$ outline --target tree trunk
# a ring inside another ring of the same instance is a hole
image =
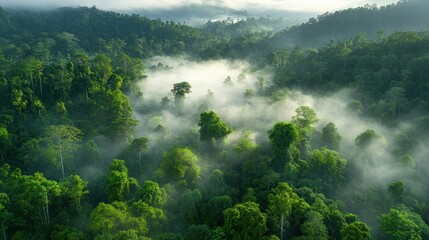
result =
[[[2,228],[4,240],[7,240],[5,228],[3,222],[1,223],[2,227]]]
[[[47,222],[48,226],[50,224],[49,209],[48,202],[48,198],[47,193],[45,197],[46,197],[46,210]]]
[[[46,213],[45,207],[42,208],[44,220],[45,225],[49,225],[48,224]]]
[[[281,219],[281,227],[280,225],[281,231],[281,238],[279,239],[283,240],[283,236],[284,228],[283,229],[284,221],[284,215],[282,212]]]
[[[34,85],[33,76],[31,73],[30,76],[32,87],[33,93],[34,91]]]
[[[65,175],[64,166],[62,153],[61,144],[59,147],[60,158],[62,171],[63,179],[65,179]]]
[[[41,74],[39,72],[39,81],[40,91],[41,95],[43,95],[42,84],[41,78]]]

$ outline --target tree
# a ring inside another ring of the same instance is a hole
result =
[[[2,161],[6,160],[4,158],[5,154],[9,151],[9,149],[12,145],[9,133],[6,127],[0,125],[0,156]]]
[[[405,89],[401,87],[394,87],[385,92],[384,99],[379,100],[376,107],[379,113],[383,116],[385,111],[386,112],[391,113],[391,117],[394,118],[403,110],[405,109],[408,102],[408,99],[406,98]]]
[[[135,217],[129,212],[128,207],[125,203],[121,202],[114,202],[110,204],[100,203],[91,213],[89,225],[89,229],[93,232],[96,237],[95,239],[141,239],[137,236],[144,236],[148,231],[147,225],[145,219],[142,217]]]
[[[374,143],[375,140],[377,140],[381,139],[381,136],[371,129],[369,129],[359,135],[355,140],[356,145],[361,148],[367,147],[371,144]]]
[[[357,100],[353,100],[347,104],[346,107],[347,110],[353,113],[360,114],[363,112],[363,107],[361,102]]]
[[[173,85],[173,89],[170,91],[174,94],[175,98],[175,102],[180,106],[182,104],[186,94],[192,93],[191,92],[191,86],[188,82],[184,81],[185,82],[176,83]]]
[[[130,186],[137,185],[137,181],[135,179],[128,177],[128,171],[123,160],[114,159],[109,167],[109,171],[108,175],[107,184],[105,191],[108,195],[111,202],[124,200],[130,192]]]
[[[202,200],[202,196],[199,190],[198,189],[192,190],[188,189],[183,193],[182,193],[180,201],[180,211],[179,211],[182,218],[187,222],[191,224],[195,224],[197,222],[198,216],[198,205],[201,201]]]
[[[234,85],[230,76],[226,76],[228,77],[224,80],[223,85],[227,87],[232,87]]]
[[[167,199],[167,195],[165,189],[159,187],[158,183],[148,180],[143,183],[143,184],[139,189],[136,194],[136,198],[140,199],[144,202],[151,206],[159,208],[163,206],[166,203]]]
[[[12,102],[11,102],[13,107],[15,108],[19,115],[21,114],[22,110],[25,110],[27,106],[27,101],[28,100],[24,99],[24,94],[21,89],[15,89],[15,87],[12,91],[12,96],[11,98]]]
[[[429,235],[429,226],[422,220],[421,216],[416,213],[410,211],[409,209],[402,205],[399,205],[398,207],[390,209],[389,213],[382,214],[379,218],[381,224],[380,229],[393,240],[397,240],[414,239],[412,240],[428,239]]]
[[[139,166],[142,167],[142,152],[146,150],[147,148],[148,139],[145,137],[139,137],[141,138],[137,138],[132,141],[131,146],[132,150],[138,152],[139,160]]]
[[[173,180],[177,181],[184,180],[189,184],[195,181],[199,174],[200,169],[197,164],[197,156],[188,148],[173,148],[164,154],[163,159],[161,163],[161,168],[169,180]]]
[[[324,145],[328,148],[337,151],[339,151],[342,138],[340,134],[338,133],[337,128],[336,128],[334,123],[330,122],[322,129],[322,136],[321,141],[322,139],[322,145]]]
[[[298,138],[299,145],[301,152],[306,153],[308,148],[309,148],[309,141],[312,133],[314,129],[313,125],[319,121],[316,114],[314,110],[307,106],[301,106],[296,109],[296,115],[292,117],[292,123],[294,123],[297,127],[299,134],[299,140]]]
[[[306,220],[301,226],[301,230],[304,235],[294,239],[299,240],[328,240],[328,232],[326,227],[323,222],[323,216],[319,213],[316,211],[312,210],[306,213]]]
[[[59,185],[61,189],[61,197],[65,200],[67,204],[65,205],[70,206],[75,206],[77,212],[80,213],[81,205],[81,201],[83,197],[89,193],[89,191],[85,189],[88,183],[87,181],[82,180],[80,176],[78,175],[71,175],[59,183]]]
[[[261,212],[257,203],[251,202],[244,202],[246,203],[236,204],[235,206],[224,211],[225,224],[224,225],[224,231],[227,239],[244,240],[248,240],[261,239],[267,230],[266,223],[266,214],[262,213]]]
[[[59,157],[62,171],[62,177],[65,178],[64,159],[71,159],[75,151],[77,150],[82,139],[82,132],[77,128],[72,126],[66,125],[52,125],[45,130],[45,139],[48,143],[49,147],[56,151]]]
[[[293,202],[299,197],[293,192],[291,187],[285,182],[280,182],[277,186],[268,196],[269,209],[272,214],[280,218],[280,240],[284,240],[284,222],[286,216],[287,218],[292,209]]]
[[[232,132],[232,128],[228,127],[226,123],[222,121],[222,120],[215,112],[211,111],[209,112],[205,112],[201,113],[200,118],[200,120],[198,124],[200,127],[199,134],[200,132],[200,140],[203,141],[213,141],[211,140],[217,141],[222,139]]]
[[[112,138],[127,137],[133,131],[133,127],[137,125],[137,121],[132,118],[132,112],[133,112],[130,101],[127,96],[123,94],[120,90],[109,90],[105,93],[100,93],[97,97],[98,106],[103,106],[98,108],[96,116],[105,116],[99,120],[99,118],[93,119],[97,122],[101,122],[100,127],[104,134]]]
[[[358,221],[348,224],[344,225],[341,230],[341,239],[344,240],[369,240],[371,237],[369,228],[364,222]]]
[[[223,212],[227,209],[232,207],[233,205],[233,201],[230,196],[226,195],[222,195],[224,196],[217,196],[212,198],[208,201],[207,208],[207,215],[203,214],[204,217],[205,215],[206,221],[211,226],[222,226],[224,222],[223,216]]]
[[[330,150],[326,148],[316,149],[310,152],[308,173],[311,177],[316,179],[320,178],[325,181],[332,186],[338,186],[344,179],[344,173],[347,162],[341,154],[333,150]]]
[[[4,224],[6,220],[10,217],[10,214],[8,210],[7,211],[7,206],[9,202],[9,198],[7,194],[2,192],[0,192],[0,219],[2,230],[4,240],[7,240],[5,227]]]
[[[284,166],[288,159],[288,150],[290,146],[298,137],[298,131],[294,123],[281,122],[277,122],[268,132],[269,138],[273,152],[273,159],[274,165],[276,169],[282,171]]]
[[[405,187],[403,182],[401,181],[397,181],[389,184],[388,188],[388,192],[390,196],[391,196],[394,201],[399,202],[402,200],[402,196],[405,190]]]
[[[162,209],[154,207],[151,206],[140,199],[133,203],[133,210],[137,216],[139,215],[146,220],[147,224],[148,224],[151,235],[154,233],[158,233],[163,232],[163,226],[166,226],[167,221],[167,217]]]

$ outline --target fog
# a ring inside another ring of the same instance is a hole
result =
[[[320,14],[329,11],[333,11],[351,7],[362,6],[366,4],[378,4],[379,6],[398,2],[393,0],[289,0],[285,1],[271,0],[262,1],[256,0],[238,0],[234,1],[216,0],[203,1],[201,0],[162,0],[154,1],[144,0],[140,1],[128,0],[119,1],[107,0],[94,0],[90,1],[84,0],[46,0],[36,1],[16,0],[12,1],[8,0],[1,0],[0,5],[8,7],[51,7],[74,6],[86,6],[91,7],[95,5],[99,8],[107,10],[121,10],[134,8],[153,9],[164,9],[181,7],[191,4],[198,4],[210,6],[220,6],[240,10],[244,10],[260,12],[263,11],[269,13],[270,10],[277,10],[300,12],[311,12]]]
[[[202,111],[213,110],[229,125],[233,127],[234,131],[226,140],[226,147],[233,147],[236,142],[247,131],[251,131],[252,137],[257,144],[268,146],[268,139],[267,132],[277,121],[291,121],[297,107],[305,105],[314,109],[320,119],[316,126],[316,131],[320,131],[328,123],[333,121],[342,137],[341,152],[347,160],[352,171],[344,186],[338,190],[338,196],[343,199],[353,199],[357,196],[363,196],[376,189],[380,189],[386,193],[388,184],[394,181],[404,181],[408,191],[419,196],[424,196],[428,190],[422,185],[419,176],[425,176],[428,172],[424,161],[429,151],[421,144],[409,152],[416,161],[416,167],[404,167],[398,165],[398,156],[393,155],[391,150],[394,137],[401,129],[390,129],[372,120],[346,110],[346,106],[351,100],[352,90],[345,89],[329,96],[319,97],[301,93],[290,89],[284,98],[276,101],[271,97],[258,94],[246,97],[244,93],[247,89],[253,89],[255,93],[265,93],[270,86],[270,76],[267,71],[254,69],[244,61],[230,61],[224,60],[197,62],[190,60],[185,57],[176,58],[164,57],[156,57],[148,61],[148,67],[162,63],[161,67],[148,69],[146,73],[148,77],[141,84],[141,90],[144,95],[144,103],[141,111],[134,116],[140,121],[137,131],[137,136],[147,136],[150,141],[148,153],[157,149],[152,154],[158,154],[160,160],[163,151],[175,146],[198,145],[199,141],[198,127],[199,115]],[[187,80],[192,87],[191,93],[186,95],[183,107],[176,106],[171,91],[173,84]],[[359,149],[355,143],[356,137],[367,129],[372,129],[382,137],[364,149]],[[356,213],[361,214],[363,219],[367,221],[372,225],[377,225],[376,214],[372,213],[372,207],[364,206],[362,202],[356,202],[348,206]],[[162,137],[153,130],[159,125],[163,125],[167,133]],[[212,162],[209,156],[201,156],[200,167],[206,168],[205,164]],[[256,85],[258,76],[266,79],[266,85],[261,89]],[[165,96],[171,100],[168,106],[162,106],[161,101]],[[225,86],[224,81],[230,75],[233,86]],[[240,74],[245,74],[246,79],[242,81],[237,80]],[[209,89],[212,94],[208,95]]]

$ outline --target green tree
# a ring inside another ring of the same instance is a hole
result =
[[[15,89],[15,87],[12,91],[11,101],[12,105],[19,114],[20,115],[22,111],[26,109],[28,101],[24,98],[24,94],[21,89]]]
[[[314,130],[314,124],[318,122],[319,120],[314,110],[311,108],[307,106],[300,106],[294,111],[296,111],[296,115],[292,117],[292,121],[296,126],[298,130],[299,134],[298,144],[301,151],[301,152],[306,153],[309,148],[309,144],[310,138]]]
[[[261,239],[267,230],[266,223],[266,214],[262,213],[261,212],[257,203],[251,202],[244,202],[246,203],[236,204],[235,206],[224,211],[224,216],[225,220],[224,229],[225,234],[228,239],[245,240]]]
[[[149,227],[149,230],[151,235],[155,233],[160,233],[164,231],[163,228],[167,223],[167,217],[163,210],[159,208],[153,207],[144,202],[140,199],[133,203],[133,209],[137,216],[139,215],[145,219]]]
[[[135,179],[128,176],[128,171],[123,160],[114,159],[109,167],[109,171],[107,181],[107,185],[105,191],[109,197],[110,202],[121,201],[127,198],[130,192],[130,186],[137,185],[137,181]]]
[[[131,146],[130,146],[132,150],[137,152],[138,153],[139,161],[139,166],[141,169],[142,165],[142,152],[146,150],[147,149],[148,139],[145,137],[139,137],[141,138],[137,138],[132,141]]]
[[[322,145],[324,145],[328,148],[337,151],[339,151],[342,138],[337,129],[334,123],[330,122],[322,129],[322,135],[321,142],[322,140]]]
[[[184,81],[185,82],[176,83],[173,85],[173,89],[170,91],[174,94],[175,98],[175,101],[178,106],[180,106],[182,105],[186,94],[192,93],[191,92],[191,86],[188,82]]]
[[[312,211],[307,212],[305,221],[301,226],[301,230],[303,234],[303,236],[293,239],[300,240],[328,240],[328,232],[326,227],[323,222],[323,216],[319,213],[316,211],[310,210]]]
[[[207,208],[207,215],[202,215],[205,216],[206,220],[210,226],[222,226],[224,221],[223,216],[223,212],[227,209],[233,206],[233,201],[230,196],[226,195],[222,195],[224,196],[217,196],[212,198],[208,201]]]
[[[201,113],[200,118],[198,125],[200,128],[199,132],[200,134],[200,140],[203,141],[210,141],[214,140],[217,141],[222,139],[232,132],[232,128],[228,127],[226,123],[222,121],[222,120],[215,112],[211,111],[209,112],[205,112]]]
[[[298,137],[298,131],[295,125],[296,124],[284,122],[279,122],[274,125],[268,132],[268,136],[270,141],[273,152],[273,159],[274,165],[276,169],[282,171],[286,162],[290,159],[288,155],[288,150],[291,145]]]
[[[159,187],[158,183],[148,180],[143,183],[139,189],[136,194],[136,198],[141,200],[151,206],[159,208],[163,206],[166,203],[167,199],[167,194],[164,188]]]
[[[371,237],[369,228],[364,222],[358,221],[348,224],[344,225],[341,230],[341,239],[344,240],[369,240]]]
[[[395,240],[404,240],[406,239],[411,240],[416,240],[427,239],[429,236],[429,226],[422,220],[421,216],[417,214],[412,212],[405,207],[400,205],[396,208],[392,208],[388,213],[382,214],[379,218],[381,224],[380,228],[390,239]]]
[[[313,178],[320,178],[325,181],[332,186],[337,186],[343,182],[344,178],[344,173],[347,162],[345,158],[339,153],[333,150],[330,150],[326,148],[311,150],[308,164],[309,168],[307,173]]]
[[[201,201],[202,200],[202,196],[199,190],[198,189],[192,190],[188,189],[183,193],[182,193],[180,201],[180,211],[179,211],[182,218],[187,222],[191,224],[195,224],[196,223],[199,216],[198,211],[198,205]]]
[[[121,202],[114,202],[110,204],[100,203],[91,213],[89,225],[89,229],[94,233],[96,239],[119,239],[137,239],[135,240],[142,239],[137,236],[144,236],[148,231],[147,225],[145,219],[142,217],[134,217],[129,211],[128,207],[125,203]]]
[[[5,156],[12,146],[11,139],[8,131],[6,127],[0,125],[0,156],[2,161],[4,162],[5,160]]]
[[[52,125],[45,130],[45,139],[48,143],[50,149],[51,148],[56,152],[58,157],[60,161],[62,172],[62,177],[65,178],[64,159],[71,159],[75,151],[77,150],[82,139],[82,132],[77,128],[72,126],[66,125]]]
[[[269,205],[268,206],[271,213],[273,215],[280,219],[280,240],[284,240],[284,224],[285,218],[287,218],[292,210],[292,206],[294,202],[298,197],[293,191],[291,187],[285,182],[281,182],[272,191],[268,196],[268,201]]]
[[[357,146],[362,148],[367,147],[371,144],[375,142],[375,140],[380,140],[381,138],[381,136],[371,129],[369,129],[359,135],[355,140],[355,142]]]
[[[404,182],[400,181],[397,181],[390,183],[387,190],[389,194],[395,202],[401,202],[403,193],[404,193],[405,189],[405,187]]]
[[[4,223],[10,218],[10,214],[8,210],[7,211],[7,207],[9,203],[9,198],[7,194],[2,192],[0,192],[0,219],[2,230],[4,240],[7,240],[6,233],[6,231]]]
[[[406,108],[408,101],[407,97],[406,99],[405,89],[401,87],[393,87],[385,93],[383,100],[382,98],[377,104],[376,109],[383,117],[385,112],[390,113],[392,118],[395,118],[400,112]]]
[[[61,195],[60,195],[65,201],[67,206],[73,206],[75,207],[77,212],[80,213],[81,211],[81,201],[83,197],[89,193],[89,191],[85,189],[88,183],[87,181],[82,180],[80,176],[78,175],[70,175],[59,183],[59,185],[61,189]]]
[[[197,156],[188,148],[173,148],[164,154],[163,159],[161,163],[161,168],[168,180],[173,180],[177,181],[184,180],[189,184],[195,181],[198,177],[200,169],[197,163]]]

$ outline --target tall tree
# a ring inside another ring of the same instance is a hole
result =
[[[363,222],[359,221],[357,221],[352,223],[344,225],[342,229],[341,230],[341,239],[344,240],[367,240],[371,239],[370,230],[368,226]]]
[[[275,216],[280,218],[280,240],[284,240],[284,222],[286,216],[287,218],[292,209],[293,203],[297,200],[298,196],[294,193],[291,187],[285,182],[281,182],[272,191],[268,196],[269,209],[271,213]]]
[[[246,203],[236,204],[235,206],[224,211],[225,224],[224,225],[224,232],[228,239],[244,240],[248,240],[261,239],[267,230],[266,223],[266,214],[262,213],[259,208],[259,204],[252,202],[244,202]]]
[[[136,194],[136,198],[140,199],[144,202],[151,206],[159,208],[163,206],[166,203],[167,199],[167,194],[165,189],[160,187],[159,187],[158,183],[148,180],[143,183],[139,189]]]
[[[124,160],[114,159],[111,164],[109,168],[108,176],[107,181],[107,185],[105,191],[109,197],[110,202],[121,201],[125,200],[128,196],[130,192],[130,187],[133,185],[137,185],[137,181],[135,179],[128,176],[128,169],[126,168]]]
[[[96,239],[141,239],[148,231],[146,220],[142,216],[138,217],[133,216],[130,212],[127,205],[123,202],[114,202],[110,204],[100,203],[91,213],[89,225],[89,229],[94,233]]]
[[[322,129],[322,135],[321,142],[322,140],[322,145],[324,145],[328,148],[337,151],[339,151],[342,138],[337,129],[334,123],[330,122]]]
[[[59,157],[60,162],[62,171],[62,177],[65,178],[64,159],[71,159],[75,151],[77,150],[82,139],[82,132],[77,128],[72,126],[66,125],[52,125],[45,130],[45,139],[48,143],[50,147],[56,151]]]
[[[181,106],[182,105],[186,94],[192,93],[191,92],[191,86],[188,82],[184,81],[185,82],[176,83],[173,85],[173,89],[170,91],[174,94],[175,98],[175,103],[179,106]]]
[[[393,240],[412,239],[418,240],[419,239],[427,239],[429,236],[429,226],[422,220],[421,216],[416,213],[410,211],[409,209],[402,205],[399,205],[398,207],[390,209],[389,213],[382,214],[379,218],[381,224],[380,228],[389,238]]]
[[[311,135],[314,130],[314,124],[318,122],[319,120],[314,110],[311,108],[307,106],[301,106],[296,109],[296,115],[292,117],[292,122],[296,125],[299,132],[299,137],[298,141],[299,143],[299,147],[302,153],[306,154],[308,149],[309,149],[309,143]]]
[[[282,171],[287,161],[290,160],[288,152],[291,145],[298,137],[298,131],[295,125],[296,124],[284,122],[279,122],[274,125],[268,132],[268,134],[273,152],[273,162],[276,169]]]
[[[205,112],[201,113],[200,118],[198,125],[200,128],[199,132],[200,134],[200,140],[203,141],[218,141],[224,138],[229,134],[232,132],[232,128],[231,128],[224,122],[222,120],[215,112],[211,111],[209,112]]]
[[[194,182],[198,178],[200,169],[197,163],[197,156],[188,148],[173,148],[164,154],[164,156],[160,166],[165,175],[166,179],[171,180],[179,181],[184,180],[189,184]]]
[[[7,206],[9,202],[9,198],[7,194],[2,192],[0,192],[0,219],[2,230],[4,240],[7,240],[6,233],[5,224],[4,226],[5,221],[7,221],[10,216],[10,214],[8,210],[7,211]]]

